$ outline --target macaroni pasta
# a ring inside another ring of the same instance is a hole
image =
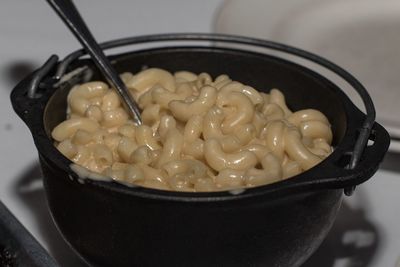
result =
[[[269,94],[259,92],[251,87],[230,79],[227,75],[220,75],[213,80],[208,73],[195,74],[187,71],[172,73],[161,69],[151,68],[135,74],[123,73],[121,77],[142,110],[143,125],[137,126],[131,121],[122,106],[118,95],[103,82],[89,82],[73,87],[68,96],[67,119],[53,129],[52,136],[59,151],[73,162],[94,172],[102,174],[118,181],[165,190],[188,191],[216,191],[258,186],[276,182],[296,175],[315,166],[331,153],[332,133],[328,119],[318,110],[308,109],[293,112],[287,107],[284,96],[278,89],[272,89]]]

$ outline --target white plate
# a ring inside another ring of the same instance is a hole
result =
[[[348,70],[364,84],[370,93],[377,109],[377,121],[384,125],[393,137],[400,138],[400,10],[400,0],[385,0],[381,1],[371,0],[287,0],[283,1],[265,0],[231,0],[225,2],[218,15],[215,28],[217,32],[243,35],[272,40],[292,45],[315,53],[327,58]],[[348,86],[344,86],[342,82],[337,82],[359,107],[361,101]],[[400,152],[400,141],[393,141],[390,150]]]

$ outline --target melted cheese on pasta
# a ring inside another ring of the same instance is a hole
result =
[[[279,181],[296,175],[315,166],[332,152],[332,133],[328,119],[320,111],[309,109],[293,112],[287,107],[284,96],[279,90],[273,89],[267,94],[236,81],[232,81],[227,75],[220,75],[214,79],[207,73],[195,74],[184,70],[173,74],[165,70],[155,68],[151,68],[135,74],[123,73],[121,77],[142,110],[143,125],[136,126],[122,107],[118,94],[106,84],[98,81],[85,83],[72,88],[68,96],[67,119],[53,129],[52,135],[60,152],[76,164],[115,180],[125,183],[166,190],[187,191],[192,192],[229,190],[263,185]]]

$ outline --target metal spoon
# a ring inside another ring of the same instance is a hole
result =
[[[94,62],[103,74],[116,89],[123,100],[123,102],[136,124],[140,125],[142,123],[138,106],[129,93],[125,85],[108,60],[86,25],[75,6],[71,0],[47,0],[47,1],[60,17],[91,56]]]

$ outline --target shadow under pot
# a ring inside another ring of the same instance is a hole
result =
[[[321,111],[331,120],[335,151],[325,160],[313,168],[292,178],[272,184],[249,189],[239,194],[232,192],[190,193],[165,191],[139,187],[127,187],[118,183],[80,179],[70,168],[71,162],[56,150],[50,135],[51,130],[66,118],[66,98],[71,87],[78,83],[86,82],[85,75],[74,75],[54,88],[36,80],[39,72],[43,81],[51,81],[56,67],[45,67],[27,77],[14,90],[11,97],[14,109],[30,128],[38,151],[44,176],[44,184],[51,213],[63,237],[80,256],[94,266],[270,266],[291,267],[300,266],[318,247],[332,226],[341,202],[344,189],[348,190],[365,181],[375,173],[389,146],[389,135],[379,124],[374,123],[371,134],[367,138],[375,140],[373,145],[364,147],[361,159],[353,169],[346,168],[367,115],[359,111],[339,88],[322,76],[313,71],[289,61],[265,54],[237,49],[205,46],[191,47],[158,47],[156,48],[131,52],[110,57],[118,72],[139,72],[144,66],[163,68],[170,71],[188,70],[196,73],[207,72],[214,76],[225,73],[235,80],[267,92],[272,88],[278,88],[285,94],[288,105],[293,110],[313,108]],[[76,59],[69,61],[68,72],[82,67],[93,74],[92,80],[102,79],[90,60],[77,58],[84,52],[76,52]],[[28,91],[41,84],[36,98],[27,97]],[[217,35],[210,35],[207,40],[221,41]],[[257,41],[265,46],[270,43]],[[294,51],[287,48],[289,54]]]

